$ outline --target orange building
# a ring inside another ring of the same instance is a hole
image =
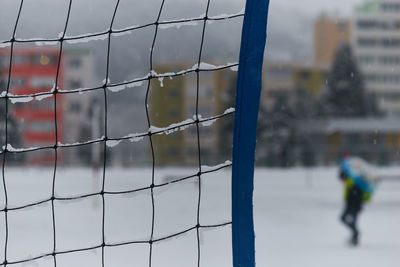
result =
[[[321,66],[329,67],[332,62],[338,47],[343,43],[350,43],[350,38],[351,32],[350,27],[350,23],[347,19],[342,19],[332,18],[325,15],[321,15],[314,23],[314,45],[313,56],[314,64]]]

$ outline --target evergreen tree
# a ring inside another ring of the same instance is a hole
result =
[[[289,103],[288,95],[280,95],[275,98],[272,106],[267,109],[263,107],[260,108],[257,147],[257,164],[272,166],[288,167],[293,165],[295,160],[293,151],[294,152],[296,140],[296,116],[293,107]]]
[[[370,115],[369,104],[370,102],[365,93],[363,77],[353,56],[352,51],[349,45],[345,44],[340,47],[337,52],[328,78],[328,91],[323,105],[324,113],[329,116],[340,117],[350,116],[355,117],[360,117]]]
[[[295,137],[296,147],[299,152],[299,158],[298,162],[304,166],[313,166],[315,163],[315,145],[312,138],[308,133],[304,133],[303,129],[304,122],[308,122],[316,118],[318,110],[317,109],[317,104],[315,100],[312,96],[306,89],[302,88],[297,88],[295,94],[296,92],[296,101],[294,107],[293,115],[295,118]]]
[[[8,107],[7,126],[7,143],[12,145],[13,147],[17,147],[21,146],[21,128],[11,113],[12,113],[10,109],[10,102]],[[0,147],[2,147],[6,145],[5,143],[6,139],[6,99],[2,98],[4,99],[0,99]],[[3,87],[0,81],[0,92],[6,89]]]
[[[10,102],[8,102],[8,112],[6,112],[6,101],[10,101],[5,98],[1,98],[0,101],[0,149],[6,146],[6,138],[8,144],[10,144],[14,147],[20,147],[22,142],[21,133],[21,126],[15,119],[12,113]],[[0,94],[4,94],[7,90],[8,77],[0,77]],[[0,72],[5,70],[1,69],[5,67],[7,63],[4,58],[0,56]],[[8,161],[13,161],[16,155],[8,156]],[[7,125],[7,134],[6,131],[6,123]],[[20,156],[19,159],[24,158]]]
[[[229,116],[221,118],[218,127],[218,145],[219,153],[218,157],[225,160],[228,155],[231,155],[232,151],[233,138],[234,124],[234,116]],[[229,84],[226,89],[221,93],[220,99],[223,109],[229,107],[235,107],[236,97],[236,75],[231,76],[227,82]],[[219,110],[219,114],[225,111],[223,110]]]

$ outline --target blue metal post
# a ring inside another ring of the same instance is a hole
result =
[[[262,84],[262,70],[266,37],[266,28],[269,4],[269,0],[247,0],[242,31],[238,76],[237,80],[234,135],[233,142],[232,192],[232,231],[233,263],[234,267],[255,267],[255,248],[253,214],[253,197],[254,159],[256,140],[256,134],[260,96]]]

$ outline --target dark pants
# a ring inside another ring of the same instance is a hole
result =
[[[354,209],[352,209],[348,207],[346,207],[341,217],[341,221],[347,226],[349,227],[352,232],[352,235],[353,239],[357,239],[359,234],[357,227],[357,219],[359,211],[360,210]]]
[[[362,191],[358,187],[354,186],[349,189],[346,200],[346,206],[343,213],[342,214],[341,219],[344,224],[349,227],[352,232],[352,236],[353,242],[357,242],[358,237],[359,233],[357,227],[357,218],[359,213],[362,209],[362,195],[363,195]]]

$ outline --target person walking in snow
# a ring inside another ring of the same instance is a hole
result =
[[[339,177],[344,184],[344,193],[345,207],[340,219],[351,231],[352,235],[349,243],[355,246],[358,245],[359,239],[359,231],[357,225],[357,220],[364,204],[370,200],[373,193],[372,178],[368,174],[365,162],[358,158],[347,158],[347,157],[341,160]]]

